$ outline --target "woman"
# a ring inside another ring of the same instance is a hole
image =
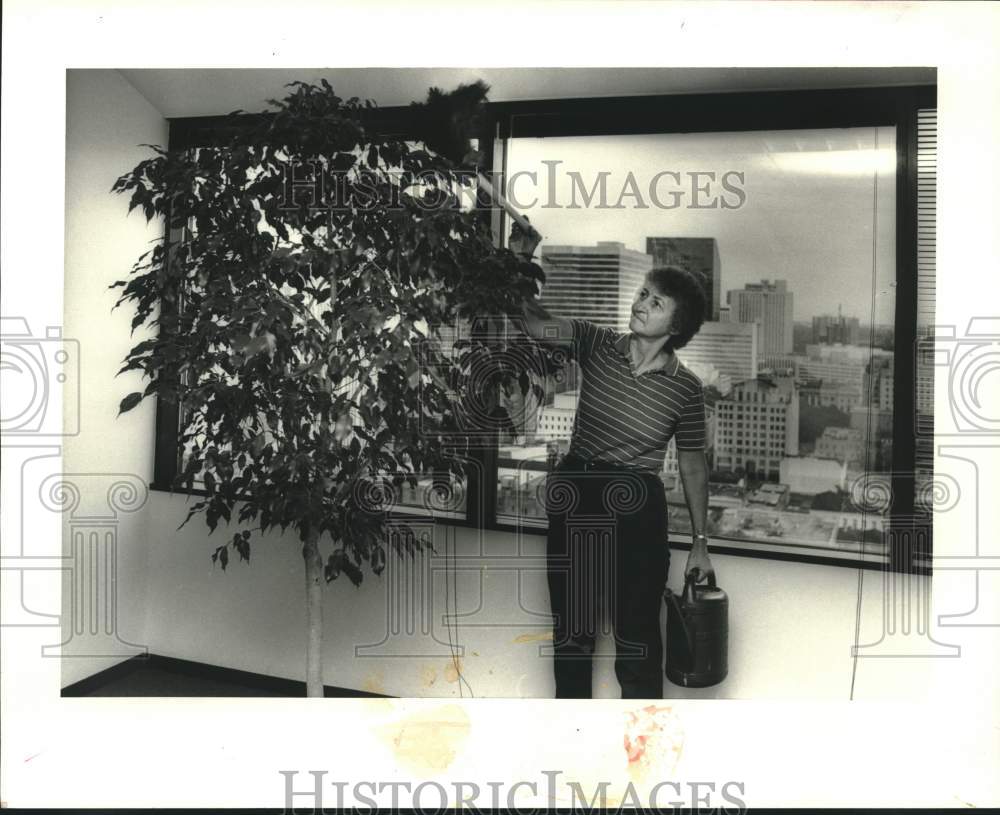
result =
[[[592,662],[600,603],[607,604],[616,642],[615,672],[624,698],[662,698],[664,674],[660,613],[669,565],[666,498],[659,476],[671,437],[675,440],[680,475],[692,521],[693,542],[684,573],[699,579],[712,571],[706,542],[708,470],[705,454],[705,410],[702,383],[675,355],[700,329],[705,313],[705,290],[692,274],[673,267],[651,269],[634,296],[628,333],[602,327],[589,321],[554,316],[532,299],[523,301],[523,322],[529,337],[567,349],[580,367],[582,382],[569,452],[548,478],[546,498],[549,527],[547,546],[548,583],[554,623],[553,660],[557,699],[592,697]],[[538,241],[537,235],[525,236],[515,229],[510,247],[528,261]]]

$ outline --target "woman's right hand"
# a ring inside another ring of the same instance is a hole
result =
[[[541,236],[532,226],[527,233],[516,221],[512,223],[510,236],[508,240],[508,248],[523,260],[527,261],[531,260],[537,247],[541,240]]]

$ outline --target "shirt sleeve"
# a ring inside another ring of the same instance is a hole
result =
[[[587,320],[571,317],[570,322],[573,329],[570,355],[581,368],[585,366],[595,346],[600,328],[595,324]]]
[[[704,391],[702,387],[694,387],[691,395],[683,407],[675,429],[675,442],[677,450],[687,450],[694,451],[706,449],[706,431]]]

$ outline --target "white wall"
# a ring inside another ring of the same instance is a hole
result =
[[[521,571],[521,586],[503,564],[542,563],[544,539],[453,528],[447,545],[440,526],[433,568],[431,637],[390,638],[378,656],[355,656],[355,646],[378,643],[386,637],[389,571],[380,579],[369,574],[359,589],[341,577],[325,594],[324,680],[330,685],[404,696],[551,696],[553,689],[549,660],[537,654],[548,627],[548,598],[543,570]],[[106,287],[123,276],[160,230],[136,212],[126,219],[127,199],[109,194],[113,179],[150,154],[139,142],[166,144],[165,119],[116,71],[72,71],[69,76],[67,122],[66,335],[81,341],[82,431],[64,445],[68,473],[126,474],[143,483],[151,480],[155,406],[150,402],[116,420],[118,400],[141,384],[137,375],[114,377],[126,352],[141,336],[129,337],[131,313],[125,308],[108,313],[118,293]],[[211,564],[210,553],[225,539],[226,526],[210,536],[200,516],[178,531],[187,511],[187,498],[157,491],[132,512],[117,512],[119,636],[156,654],[295,679],[304,678],[304,599],[300,544],[290,535],[254,539],[250,565],[234,561],[225,573]],[[699,691],[665,686],[666,695],[732,698],[845,699],[850,689],[857,596],[862,588],[861,642],[878,639],[881,622],[880,576],[869,571],[862,582],[854,569],[715,556],[719,582],[730,595],[730,678],[717,687]],[[596,697],[617,697],[610,639],[599,644],[594,683]],[[463,617],[456,636],[465,653],[460,666],[467,686],[458,680],[442,619],[449,596]],[[123,657],[81,657],[64,661],[63,686],[99,671]],[[864,687],[860,671],[857,688],[868,693],[896,693],[894,673],[881,671],[878,682]],[[96,484],[79,477],[85,503],[104,501],[109,479]],[[670,585],[679,586],[686,552],[674,553]],[[443,555],[450,551],[466,559],[467,570],[454,572]],[[72,624],[68,581],[64,593],[64,620]],[[472,556],[482,552],[491,558],[484,569]]]
[[[120,399],[145,385],[134,371],[115,378],[128,349],[148,335],[139,329],[130,339],[132,313],[124,306],[110,312],[122,289],[108,289],[115,280],[127,277],[138,256],[152,247],[149,241],[162,235],[162,224],[150,223],[136,209],[126,218],[129,198],[108,192],[116,178],[153,153],[139,143],[166,144],[168,129],[166,119],[115,70],[72,70],[67,72],[64,337],[80,342],[79,382],[68,380],[65,393],[80,389],[80,434],[64,439],[64,466],[67,481],[79,487],[80,503],[65,513],[64,556],[72,556],[71,526],[86,537],[96,531],[103,549],[105,531],[117,539],[117,600],[120,637],[135,643],[145,643],[145,593],[148,577],[149,517],[141,503],[143,488],[152,477],[155,406],[151,400],[116,420]],[[64,652],[62,686],[102,670],[132,651],[109,645],[106,638],[76,634]],[[72,575],[67,571],[63,585],[63,635],[66,640],[75,621],[88,631],[95,615],[72,610]],[[128,494],[113,492],[115,482],[139,486],[132,506]],[[97,526],[83,527],[83,515],[104,517]],[[110,588],[104,583],[100,597],[110,597]],[[88,558],[88,564],[104,561]],[[119,656],[89,656],[95,653]]]
[[[359,588],[342,577],[327,586],[324,608],[324,676],[326,684],[402,696],[526,697],[551,697],[554,689],[549,659],[538,654],[548,631],[546,574],[537,567],[544,556],[544,537],[503,533],[480,533],[474,530],[438,528],[431,559],[430,635],[420,636],[420,621],[413,618],[416,637],[389,636],[390,569],[406,567],[395,558],[381,577],[368,574]],[[288,678],[304,679],[305,613],[300,545],[291,534],[254,540],[250,563],[231,562],[225,573],[210,562],[210,554],[226,533],[207,536],[193,520],[179,532],[174,530],[186,515],[185,498],[157,493],[149,504],[149,569],[147,638],[154,653]],[[698,691],[665,684],[665,696],[714,698],[847,699],[850,692],[857,600],[861,588],[864,601],[859,642],[878,641],[881,629],[881,574],[867,571],[862,582],[855,569],[716,555],[713,559],[719,582],[730,596],[730,677],[718,686]],[[593,686],[595,697],[618,698],[619,690],[613,667],[614,640],[605,635],[598,645]],[[460,666],[468,686],[459,683],[442,617],[449,610],[465,616],[451,635],[465,651]],[[677,551],[672,555],[669,585],[679,590],[687,552]],[[882,676],[880,687],[866,686],[864,691],[892,695],[892,676]],[[354,647],[382,643],[385,650],[358,657]],[[458,572],[450,566],[449,556],[465,560]],[[520,588],[517,572],[502,567],[520,563]]]

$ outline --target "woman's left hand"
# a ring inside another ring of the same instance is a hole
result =
[[[699,544],[696,540],[689,554],[685,568],[685,581],[692,572],[696,573],[694,578],[695,584],[703,578],[707,579],[709,572],[714,572],[707,550],[707,546],[703,543]]]

